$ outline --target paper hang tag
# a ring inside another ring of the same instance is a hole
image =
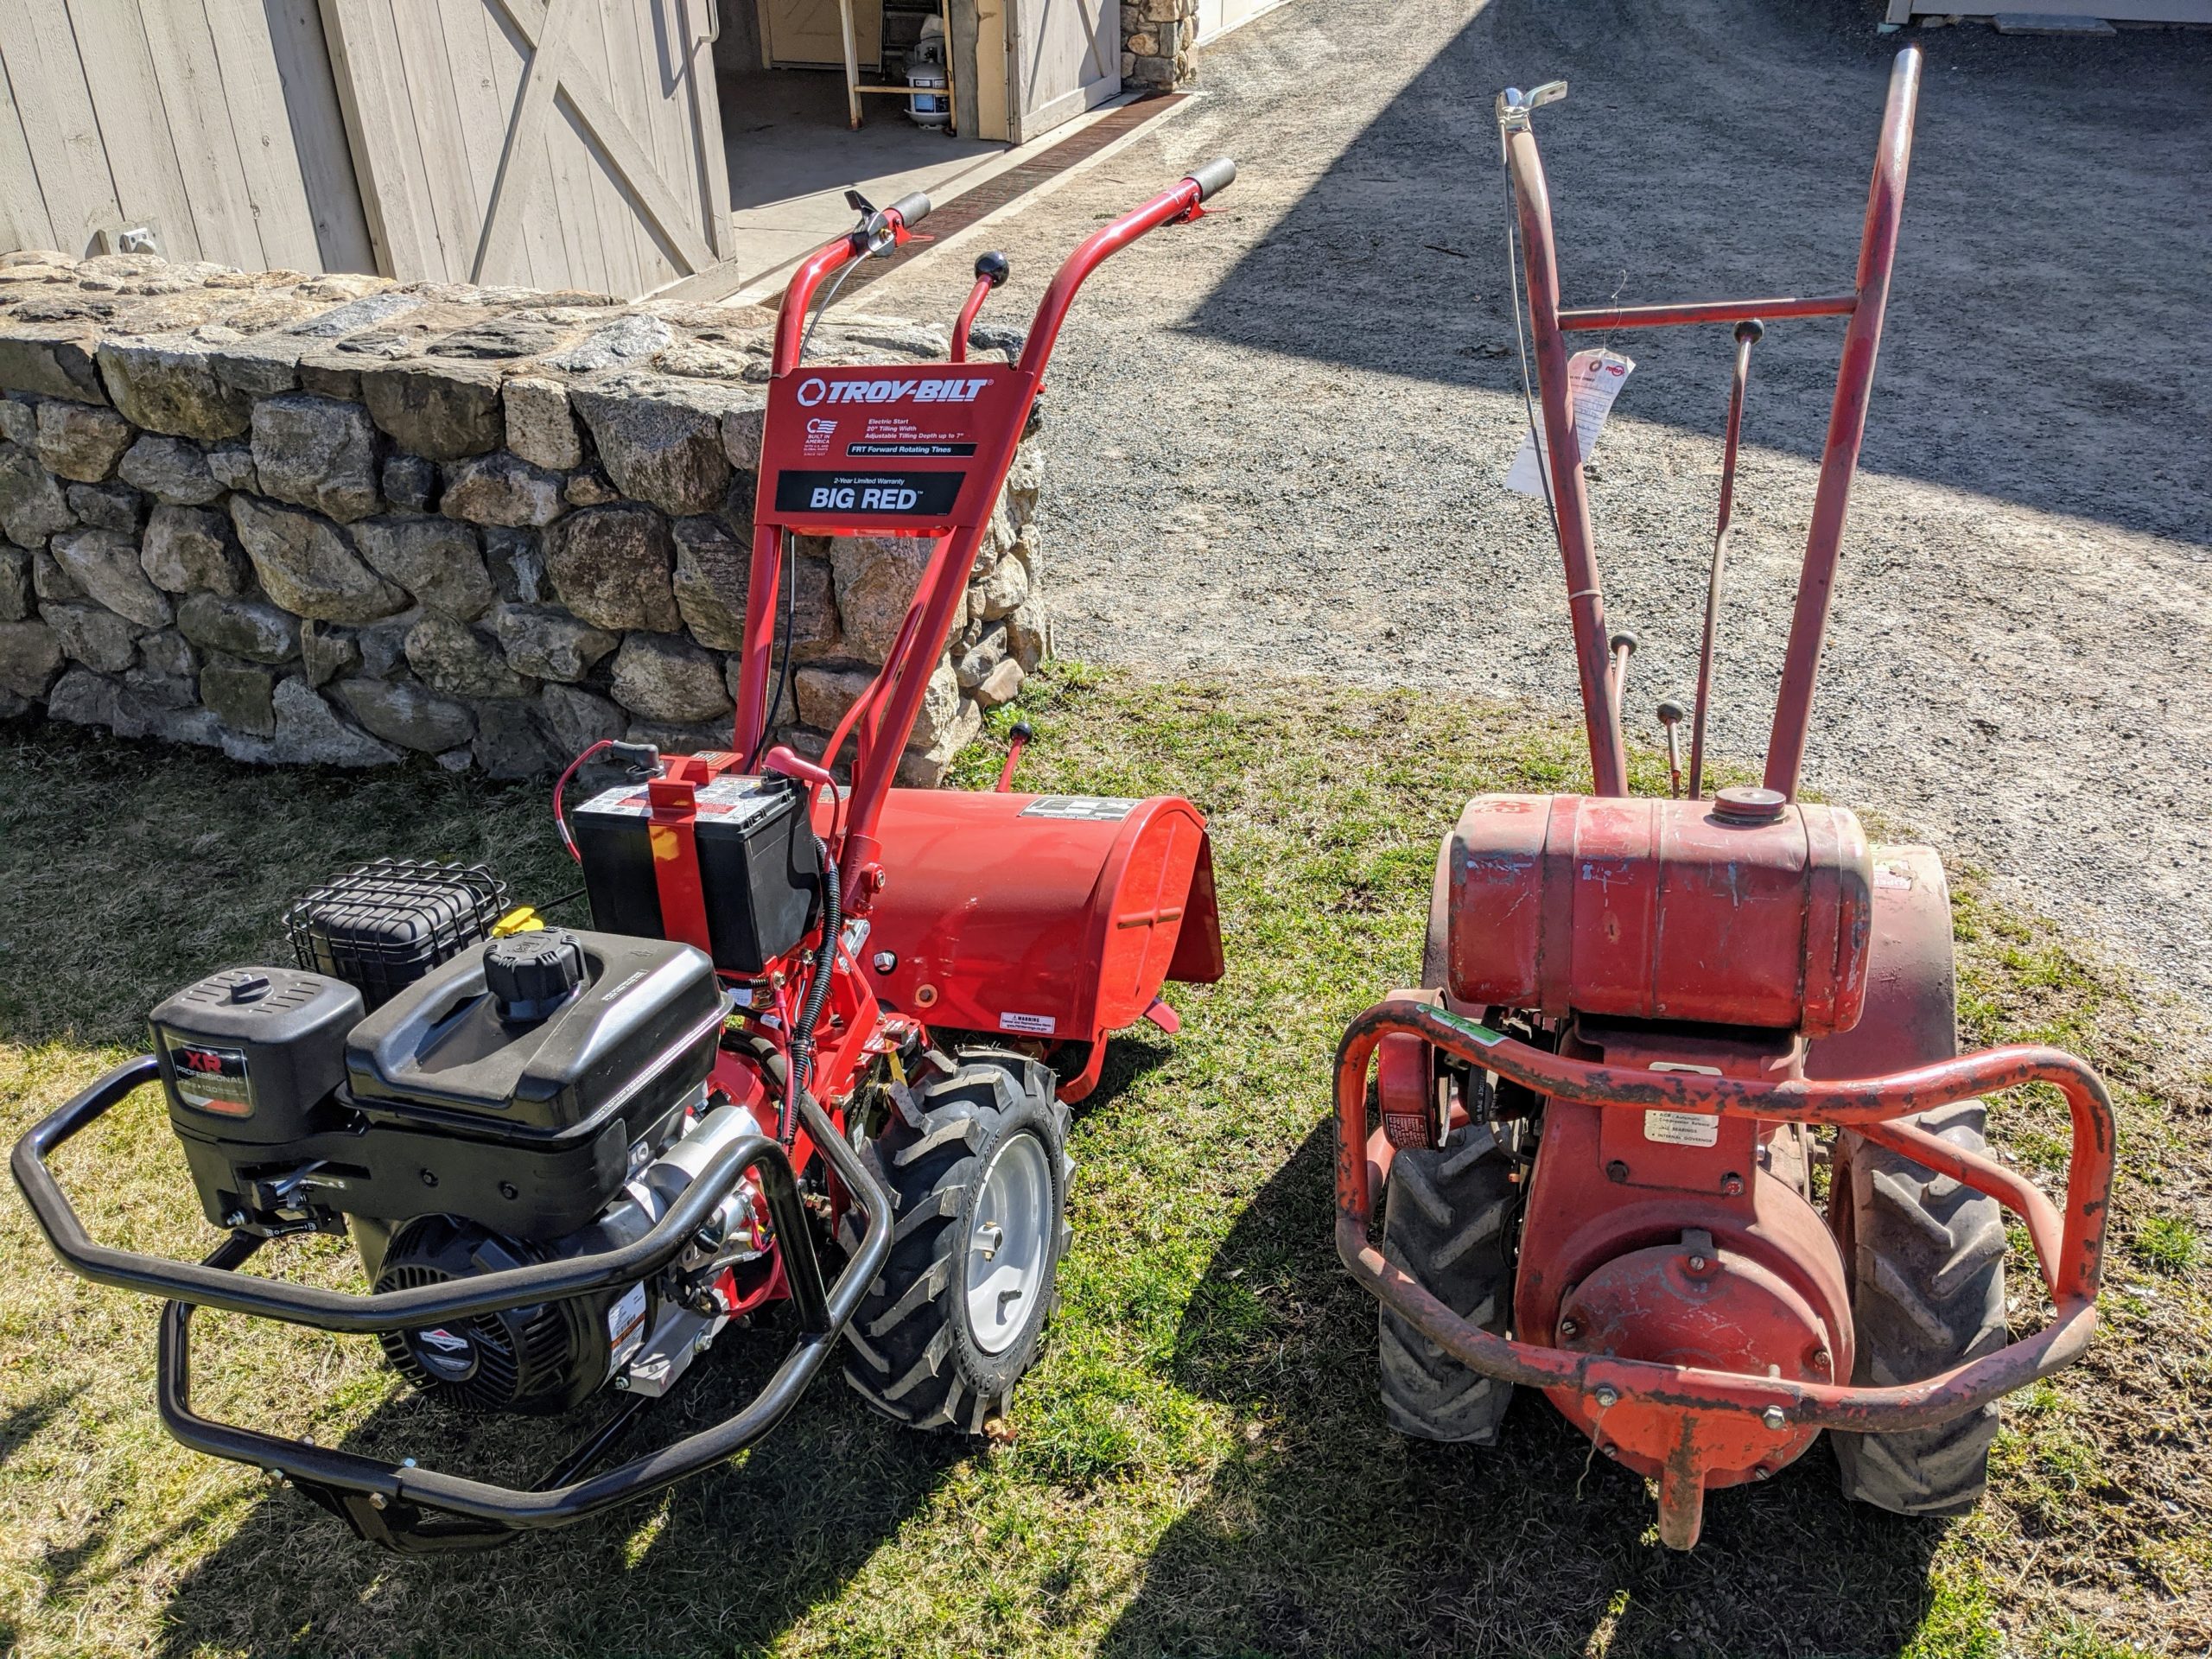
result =
[[[1567,372],[1580,461],[1588,461],[1615,399],[1635,365],[1627,357],[1610,351],[1587,350],[1574,353],[1568,360]],[[1535,433],[1524,430],[1519,449],[1503,480],[1507,488],[1538,499],[1545,494],[1545,476],[1539,472],[1539,437],[1543,430],[1541,406],[1537,407]]]

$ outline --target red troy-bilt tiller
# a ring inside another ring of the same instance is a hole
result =
[[[1592,796],[1480,796],[1468,804],[1438,861],[1421,990],[1400,991],[1352,1021],[1338,1055],[1338,1246],[1345,1266],[1379,1300],[1382,1399],[1400,1431],[1435,1440],[1491,1443],[1514,1385],[1537,1387],[1608,1456],[1658,1483],[1661,1537],[1685,1549],[1698,1539],[1706,1491],[1771,1476],[1830,1430],[1848,1495],[1895,1511],[1941,1515],[1971,1506],[1983,1488],[1998,1397],[2075,1360],[2092,1336],[2114,1131],[2107,1090],[2081,1059],[2041,1046],[1956,1053],[1951,926],[1942,865],[1929,848],[1872,847],[1851,812],[1795,799],[1841,532],[1866,410],[1904,186],[1921,58],[1908,49],[1894,66],[1853,290],[1830,296],[1560,309],[1547,191],[1529,117],[1566,86],[1503,93],[1497,105],[1530,310],[1550,504],[1567,582],[1595,787]],[[1578,332],[1701,323],[1734,324],[1735,359],[1689,777],[1664,799],[1629,798],[1619,709],[1633,638],[1606,632],[1564,336]],[[1842,356],[1762,786],[1703,794],[1703,734],[1743,396],[1752,342],[1778,319],[1845,317]],[[2064,1208],[1985,1154],[1981,1094],[2035,1081],[2060,1089],[2072,1109],[2073,1141]],[[2056,1309],[2038,1332],[2007,1344],[2000,1205],[2024,1220]],[[1379,1247],[1369,1238],[1377,1187],[1386,1190]],[[1370,1066],[1381,1124],[1370,1133]],[[1813,1178],[1828,1165],[1825,1214]]]
[[[666,758],[643,746],[601,744],[639,776],[555,821],[582,865],[594,929],[550,928],[482,868],[379,861],[309,893],[287,915],[299,965],[234,967],[197,982],[153,1012],[154,1052],[115,1069],[22,1138],[11,1167],[54,1249],[86,1278],[170,1298],[159,1328],[158,1395],[165,1426],[187,1444],[285,1478],[374,1541],[409,1553],[492,1544],[651,1493],[743,1449],[778,1423],[842,1341],[850,1383],[878,1409],[912,1427],[984,1433],[1036,1357],[1066,1237],[1067,1106],[1096,1084],[1109,1032],[1147,1015],[1173,1032],[1162,982],[1217,979],[1221,952],[1205,821],[1187,801],[1014,795],[957,792],[898,789],[893,781],[1070,302],[1100,261],[1156,227],[1193,219],[1236,169],[1217,161],[1087,238],[1049,285],[1017,363],[970,361],[968,333],[1007,262],[985,255],[944,364],[839,367],[804,361],[810,306],[825,278],[903,243],[930,204],[909,196],[809,257],[785,294],[766,411],[735,738],[732,751]],[[201,1306],[378,1338],[390,1363],[432,1401],[462,1410],[563,1414],[607,1389],[620,1402],[541,1481],[518,1489],[207,1420],[190,1401],[190,1317]],[[887,664],[815,762],[771,744],[790,666],[775,624],[797,534],[926,537],[932,551]],[[229,1236],[198,1265],[93,1243],[45,1163],[50,1154],[138,1088],[159,1082],[207,1217]],[[725,1329],[787,1301],[797,1338],[766,1385],[734,1415],[660,1448],[601,1468],[643,1406],[672,1389]],[[245,1274],[240,1267],[271,1238],[306,1231],[352,1236],[372,1288],[360,1294]],[[826,1284],[817,1236],[837,1237],[847,1259]],[[856,738],[849,791],[826,771]]]

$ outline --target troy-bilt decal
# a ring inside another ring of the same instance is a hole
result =
[[[823,404],[883,404],[910,400],[918,403],[966,404],[974,402],[989,382],[988,378],[916,376],[897,378],[848,378],[813,376],[802,379],[796,390],[795,397],[802,408],[814,408]]]
[[[1020,817],[1089,822],[1111,822],[1125,820],[1132,810],[1142,802],[1134,798],[1055,796],[1046,796],[1033,801],[1020,813]]]
[[[941,515],[950,511],[967,474],[962,471],[878,473],[785,470],[777,477],[775,506],[779,512],[832,512],[857,514]]]
[[[1002,1012],[998,1020],[1001,1030],[1039,1035],[1052,1035],[1057,1032],[1056,1016],[1014,1012]]]

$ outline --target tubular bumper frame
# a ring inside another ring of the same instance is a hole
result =
[[[2092,1336],[2114,1155],[2114,1116],[2104,1084],[2083,1061],[2052,1048],[2012,1046],[1879,1077],[1858,1081],[1764,1081],[1609,1067],[1561,1057],[1510,1039],[1444,1008],[1393,996],[1353,1020],[1339,1048],[1336,1078],[1338,1252],[1359,1283],[1473,1370],[1520,1385],[1599,1393],[1692,1411],[1782,1412],[1792,1425],[1883,1434],[1946,1422],[2078,1358]],[[1809,1382],[1611,1357],[1497,1336],[1467,1323],[1384,1258],[1368,1236],[1374,1203],[1366,1102],[1368,1072],[1377,1043],[1392,1033],[1406,1033],[1543,1096],[1609,1109],[1654,1109],[1840,1126],[1995,1198],[2024,1220],[2056,1312],[2040,1332],[1928,1379],[1886,1388]],[[2064,1213],[2022,1175],[1896,1119],[2031,1081],[2057,1086],[2069,1103],[2074,1132]]]
[[[893,1203],[811,1096],[801,1096],[800,1112],[824,1159],[868,1217],[861,1248],[826,1291],[806,1212],[785,1148],[769,1136],[746,1136],[719,1153],[647,1236],[622,1249],[404,1291],[357,1295],[283,1283],[237,1271],[267,1240],[236,1231],[200,1263],[179,1262],[93,1243],[44,1162],[47,1156],[159,1072],[150,1056],[117,1067],[31,1129],[15,1147],[11,1169],[48,1241],[70,1268],[95,1281],[167,1296],[158,1342],[157,1403],[165,1428],[193,1449],[285,1476],[371,1540],[406,1553],[493,1545],[521,1531],[566,1525],[659,1490],[739,1452],[777,1427],[826,1362],[890,1251]],[[766,1384],[741,1410],[709,1428],[597,1475],[587,1474],[635,1413],[632,1404],[573,1451],[539,1487],[516,1489],[269,1434],[202,1417],[191,1408],[190,1320],[196,1306],[210,1306],[345,1333],[376,1333],[584,1295],[652,1276],[673,1259],[748,1168],[756,1173],[775,1223],[781,1266],[801,1327],[798,1340]]]

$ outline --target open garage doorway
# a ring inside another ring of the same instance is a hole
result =
[[[698,299],[755,294],[807,251],[853,223],[844,193],[855,188],[878,206],[918,189],[941,206],[1020,163],[1024,149],[1121,94],[1119,0],[718,0],[720,29],[713,47],[731,216],[730,254],[717,270],[679,286]],[[948,84],[916,99],[906,89],[914,67]]]

